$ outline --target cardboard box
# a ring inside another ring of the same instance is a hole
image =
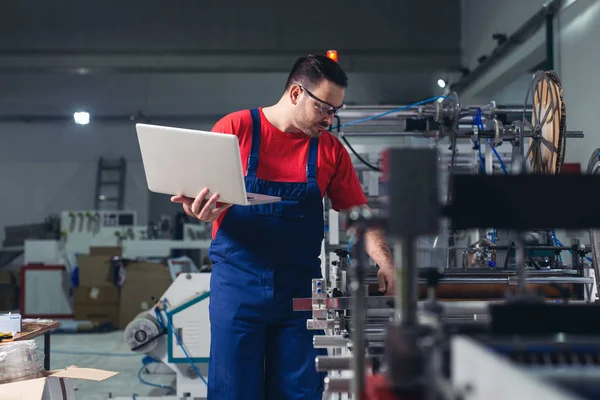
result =
[[[0,384],[0,392],[2,400],[75,400],[75,386],[72,379],[80,379],[100,382],[118,374],[118,373],[109,371],[71,366],[63,370],[47,371],[42,372],[43,377],[8,383]]]
[[[101,285],[97,286],[82,286],[75,288],[74,303],[74,319],[80,321],[89,321],[99,323],[110,322],[115,328],[119,327],[120,298],[119,289],[113,285]]]
[[[114,285],[100,285],[98,286],[78,286],[75,290],[74,300],[75,304],[86,304],[93,305],[106,304],[119,303],[119,289]]]
[[[105,255],[101,256],[85,255],[81,255],[77,257],[77,261],[79,280],[79,286],[91,286],[114,285],[115,277],[114,268],[110,260],[110,258]]]
[[[110,258],[117,257],[122,257],[122,247],[116,246],[91,246],[89,252],[89,256],[105,256]]]
[[[120,328],[120,306],[119,302],[114,304],[100,304],[96,305],[86,304],[76,305],[74,308],[74,319],[77,321],[88,321],[96,323],[111,323],[113,328]]]
[[[154,304],[153,299],[158,300],[164,293],[172,283],[171,276],[168,267],[164,264],[145,262],[136,262],[126,266],[125,280],[121,290],[120,323],[119,325],[122,330],[140,313],[151,308]]]

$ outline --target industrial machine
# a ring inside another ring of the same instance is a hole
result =
[[[583,137],[583,133],[566,131],[566,112],[559,78],[554,72],[536,72],[526,98],[532,97],[532,104],[520,108],[484,107],[461,107],[455,93],[428,105],[397,107],[382,118],[388,121],[401,121],[403,136],[434,137],[434,146],[392,149],[377,169],[383,172],[387,195],[376,212],[352,211],[343,223],[353,241],[347,248],[343,243],[331,246],[336,258],[327,264],[323,279],[314,280],[312,299],[294,299],[295,310],[312,310],[313,318],[307,322],[307,330],[325,331],[326,335],[315,335],[314,347],[329,349],[328,356],[316,358],[316,369],[327,372],[326,391],[330,399],[439,399],[541,398],[566,399],[595,398],[600,328],[596,327],[598,272],[597,256],[599,216],[592,195],[585,200],[564,194],[542,201],[533,212],[523,213],[520,199],[534,199],[548,187],[561,187],[562,193],[598,186],[599,152],[593,152],[588,175],[562,175],[566,138]],[[370,290],[377,270],[366,257],[363,235],[373,225],[387,229],[397,262],[397,294],[392,298]],[[417,241],[425,236],[442,237],[446,228],[448,241],[446,263],[417,269]],[[583,245],[576,237],[565,247],[558,239],[554,229],[590,230],[590,245]],[[463,158],[463,165],[456,163],[460,140],[468,140],[479,155],[473,171]],[[344,118],[368,118],[388,111],[379,108],[358,110],[340,111],[338,125],[344,127]],[[501,141],[512,143],[510,164],[495,149]],[[440,144],[445,137],[450,141],[450,162],[447,166]],[[345,137],[353,136],[339,132],[340,137],[351,147]],[[495,155],[498,163],[495,174],[492,159]],[[485,199],[473,195],[485,192]],[[486,156],[478,153],[484,145]],[[457,260],[460,250],[464,260]],[[362,131],[355,136],[370,135]]]
[[[435,174],[421,173],[418,183],[411,179],[418,170],[434,171],[435,157],[435,151],[428,149],[398,149],[391,152],[390,179],[395,188],[390,194],[390,210],[383,215],[366,214],[358,210],[349,214],[349,223],[356,234],[356,255],[346,270],[351,281],[349,297],[335,297],[336,289],[328,290],[324,280],[314,280],[312,299],[295,299],[295,309],[313,311],[313,318],[307,322],[307,329],[325,330],[329,335],[315,335],[314,347],[337,349],[316,360],[317,369],[328,372],[327,393],[342,398],[373,399],[478,399],[519,397],[569,399],[596,398],[598,387],[594,382],[599,372],[597,356],[600,343],[600,327],[595,323],[600,308],[589,300],[553,299],[528,283],[541,281],[526,268],[524,240],[518,240],[517,248],[516,290],[498,301],[444,301],[437,296],[439,284],[446,279],[443,268],[418,269],[415,264],[415,237],[434,232],[441,217],[450,218],[452,225],[462,229],[482,227],[492,223],[504,229],[514,226],[518,232],[524,232],[530,225],[547,229],[551,223],[570,229],[598,228],[600,217],[593,199],[583,201],[564,195],[542,208],[540,214],[508,217],[504,212],[514,206],[509,189],[518,190],[527,197],[552,182],[571,189],[600,185],[598,175],[574,175],[542,176],[534,174],[503,176],[456,176],[453,184],[454,200],[448,205],[436,204]],[[367,295],[365,277],[368,266],[363,237],[365,231],[374,225],[386,226],[399,252],[397,272],[398,289],[395,297]],[[496,186],[504,190],[488,204],[466,207],[474,188],[490,188]],[[570,210],[557,213],[553,222],[543,214],[558,203],[563,204]],[[418,301],[418,284],[424,280],[428,294],[427,300]],[[499,214],[480,215],[487,205],[497,207]],[[503,388],[510,378],[510,388]],[[419,185],[427,190],[416,190]]]
[[[600,215],[592,193],[582,199],[567,195],[583,187],[593,191],[600,183],[600,149],[593,152],[588,175],[563,175],[566,139],[584,137],[582,132],[566,131],[566,113],[560,81],[554,72],[537,72],[523,107],[461,106],[456,92],[425,104],[386,108],[348,107],[341,111],[333,129],[372,174],[363,175],[368,194],[380,200],[371,212],[359,208],[343,216],[327,209],[327,232],[323,250],[323,278],[312,280],[312,298],[294,299],[294,310],[313,311],[306,328],[315,331],[314,347],[328,350],[328,355],[315,359],[317,370],[327,372],[325,398],[370,400],[405,399],[451,399],[536,398],[568,400],[591,398],[598,391],[594,379],[598,374],[600,341],[596,300]],[[205,398],[210,336],[208,314],[210,274],[180,274],[152,309],[139,315],[125,330],[125,340],[131,349],[168,366],[176,373],[176,387],[162,399]],[[366,256],[364,233],[374,226],[386,229],[398,264],[396,296],[383,296],[375,289],[377,268]],[[378,161],[355,152],[347,138],[366,135],[403,136],[417,139],[403,148],[393,148]],[[521,198],[532,198],[557,185],[563,193],[540,203],[534,212],[522,213]],[[575,237],[568,246],[559,241],[556,229],[590,230],[590,245],[584,245]],[[348,118],[386,127],[387,132],[342,132]],[[418,254],[437,251],[442,247],[444,256],[439,264],[432,257],[419,269]],[[497,150],[502,142],[512,145],[509,153]],[[422,247],[424,237],[433,244]],[[484,199],[472,194],[485,193]]]
[[[399,147],[427,146],[437,150],[440,189],[438,193],[441,202],[450,202],[453,196],[448,183],[455,174],[502,174],[517,173],[512,164],[523,167],[528,173],[557,174],[563,172],[566,138],[574,139],[583,137],[583,131],[566,131],[566,110],[560,78],[552,71],[538,71],[533,75],[531,87],[527,91],[524,106],[498,106],[494,102],[480,106],[461,106],[456,92],[408,106],[351,106],[339,111],[337,123],[332,129],[356,156],[359,163],[372,173],[382,175],[384,160],[380,158],[379,163],[356,152],[348,139],[355,137],[399,137],[410,140]],[[420,266],[436,266],[444,268],[444,281],[440,283],[438,295],[443,299],[497,300],[503,298],[505,290],[516,283],[516,232],[489,227],[482,229],[457,230],[448,228],[446,220],[442,220],[439,232],[417,238],[418,255],[417,260]],[[548,230],[530,230],[524,235],[526,250],[525,260],[528,269],[539,281],[530,283],[554,298],[561,298],[567,289],[575,298],[582,300],[596,297],[597,289],[593,278],[596,274],[590,269],[592,248],[576,241],[565,245],[557,238],[561,235],[553,228]],[[345,230],[335,212],[329,209],[327,233],[323,253],[323,273],[330,287],[339,268],[332,263],[339,263],[339,251],[348,251],[352,238],[339,230]],[[388,184],[380,177],[378,186],[372,184],[373,178],[362,182],[368,194],[375,188],[378,197],[368,197],[372,207],[385,206],[386,195],[389,191]],[[422,300],[427,296],[425,284],[420,284],[419,296]],[[478,202],[494,194],[478,192]],[[368,283],[377,283],[372,272],[366,279]],[[506,145],[510,145],[510,151],[501,151]],[[497,211],[489,208],[488,213]],[[568,285],[559,288],[555,285]]]
[[[176,375],[175,384],[170,393],[162,397],[147,397],[151,399],[176,400],[187,398],[198,400],[207,398],[208,361],[210,352],[210,325],[209,321],[210,279],[211,273],[184,273],[179,275],[151,309],[139,315],[125,327],[124,340],[132,351],[147,355],[148,362],[157,362],[168,366]],[[140,400],[146,397],[136,396]]]

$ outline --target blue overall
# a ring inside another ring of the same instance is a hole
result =
[[[252,109],[252,143],[245,182],[248,192],[282,197],[282,202],[252,206],[233,206],[228,209],[208,252],[213,264],[210,305],[211,339],[208,386],[208,400],[283,400],[292,399],[321,400],[324,374],[315,372],[315,357],[321,353],[313,348],[313,336],[322,332],[308,331],[305,324],[311,312],[293,312],[293,298],[311,298],[311,279],[321,277],[320,260],[321,243],[324,235],[322,197],[316,178],[318,138],[311,138],[306,169],[307,182],[276,182],[259,179],[256,175],[259,159],[261,128],[259,110]]]

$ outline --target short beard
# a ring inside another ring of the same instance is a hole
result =
[[[318,125],[306,123],[307,117],[305,119],[303,115],[299,115],[296,119],[295,124],[304,134],[311,138],[317,138],[321,136],[322,132],[325,128],[319,127]]]

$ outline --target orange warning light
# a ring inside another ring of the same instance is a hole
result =
[[[338,61],[338,54],[336,50],[329,50],[326,52],[326,56],[336,62]]]

